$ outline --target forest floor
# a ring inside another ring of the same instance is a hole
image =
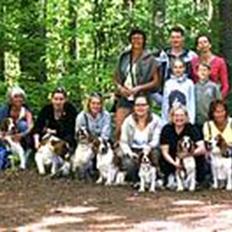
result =
[[[70,179],[52,179],[48,176],[42,177],[37,174],[35,170],[28,170],[30,171],[18,172],[7,171],[0,174],[0,231],[58,231],[62,232],[67,231],[132,231],[172,231],[185,232],[190,231],[199,232],[197,231],[207,232],[232,231],[232,193],[224,191],[203,190],[192,193],[187,192],[179,193],[161,190],[154,193],[139,194],[134,190],[128,186],[120,187],[111,187],[99,186],[92,183],[86,184]]]

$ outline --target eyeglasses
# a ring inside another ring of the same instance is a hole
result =
[[[147,103],[138,103],[134,105],[137,107],[144,107],[148,105]]]

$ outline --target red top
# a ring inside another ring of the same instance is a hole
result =
[[[222,97],[225,99],[229,92],[229,84],[228,75],[227,66],[224,59],[223,58],[218,56],[214,56],[210,63],[211,70],[210,79],[214,82],[218,84],[220,84],[221,88]],[[196,83],[198,80],[197,72],[198,66],[200,62],[200,58],[198,57],[194,57],[191,62],[192,66],[192,77],[194,82]]]

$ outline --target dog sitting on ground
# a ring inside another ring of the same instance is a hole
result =
[[[58,172],[62,172],[65,175],[69,172],[70,164],[68,168],[68,160],[70,156],[69,153],[69,146],[67,142],[56,137],[56,136],[52,135],[48,135],[46,134],[42,139],[42,140],[38,149],[35,155],[35,160],[36,164],[39,174],[43,175],[46,174],[46,167],[51,167],[50,172],[51,176],[55,176]]]
[[[215,189],[219,189],[219,181],[226,181],[226,190],[232,190],[232,158],[230,152],[229,146],[228,145],[224,139],[219,133],[218,135],[210,140],[207,144],[207,148],[210,154],[211,162],[211,166],[213,178],[213,186],[211,186]]]
[[[93,145],[96,141],[96,138],[90,134],[90,133],[85,127],[81,127],[77,132],[76,135],[78,143],[78,144],[75,151],[71,161],[72,165],[72,172],[75,176],[77,170],[80,178],[89,179],[91,175],[91,171],[93,170],[93,160],[96,151],[93,150]]]
[[[138,154],[139,171],[138,174],[140,181],[139,193],[140,192],[144,192],[146,188],[147,184],[149,187],[149,191],[151,192],[155,192],[156,188],[156,181],[158,165],[158,159],[155,159],[158,157],[153,156],[151,152],[150,152],[147,154],[142,151]]]
[[[20,169],[26,169],[26,154],[22,146],[19,141],[15,141],[13,138],[14,134],[18,133],[17,132],[17,130],[12,118],[8,117],[3,120],[0,127],[1,135],[1,139],[3,143],[6,147],[12,154],[12,158],[11,161],[13,162],[13,157],[14,155],[18,155],[19,156],[20,164]],[[11,166],[14,166],[14,164],[15,163],[11,163]]]
[[[184,136],[178,141],[177,148],[177,157],[175,158],[179,159],[179,161],[182,167],[181,169],[176,171],[177,191],[182,191],[186,188],[190,191],[195,191],[196,185],[196,165],[194,157],[192,156],[195,146],[194,142],[193,142],[189,136]]]
[[[99,137],[97,143],[96,141],[94,145],[96,152],[96,165],[97,169],[99,172],[99,177],[96,183],[99,184],[103,183],[105,180],[105,185],[113,185],[111,184],[119,185],[123,185],[124,183],[125,178],[125,174],[126,173],[121,170],[121,166],[122,162],[120,162],[121,157],[117,156],[117,154],[113,152],[117,149],[115,146],[114,150],[109,142]]]

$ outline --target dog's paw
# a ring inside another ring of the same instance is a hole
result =
[[[106,183],[105,181],[105,186],[111,186],[112,184],[112,183],[107,181]]]
[[[100,179],[97,179],[96,184],[102,184],[103,183],[103,179],[102,178],[98,178]]]
[[[138,192],[142,193],[146,191],[145,190],[144,188],[139,188]]]
[[[179,192],[185,191],[184,190],[183,186],[178,186],[180,187],[177,187],[176,191]]]
[[[156,192],[155,189],[156,188],[151,188],[150,187],[149,192],[154,193]]]
[[[232,190],[232,186],[231,185],[227,185],[226,188],[227,191],[231,191]]]

